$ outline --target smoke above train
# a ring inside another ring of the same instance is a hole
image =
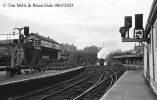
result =
[[[102,48],[97,54],[98,59],[101,59],[102,57],[104,60],[111,51],[110,50],[106,48]]]

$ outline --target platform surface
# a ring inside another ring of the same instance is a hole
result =
[[[24,73],[24,72],[23,70],[21,75],[15,75],[14,77],[10,77],[6,76],[6,71],[1,71],[0,74],[0,86],[11,83],[16,83],[17,82],[24,81],[32,79],[40,78],[43,77],[52,76],[68,72],[76,70],[81,68],[84,66],[78,66],[80,67],[71,68],[63,70],[48,70],[44,72],[40,72],[31,74],[31,73],[28,74]]]
[[[143,74],[143,70],[139,70],[141,71],[128,71],[125,73],[123,75],[112,87],[106,94],[104,94],[100,100],[157,100],[157,96],[156,95],[150,87],[146,84]]]

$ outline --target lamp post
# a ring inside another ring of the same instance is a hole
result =
[[[19,74],[21,73],[21,67],[20,69],[21,65],[21,58],[20,54],[21,50],[21,47],[19,46],[17,54],[17,59],[16,63],[17,61],[17,66]],[[21,35],[21,31],[25,28],[14,28],[14,32],[13,32],[14,34],[16,29],[17,30],[19,31],[19,38]],[[18,41],[19,45],[20,43],[20,38]]]

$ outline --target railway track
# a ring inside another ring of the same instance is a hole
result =
[[[106,77],[104,77],[100,82],[93,87],[89,89],[83,93],[73,99],[74,100],[99,100],[112,86],[124,72],[124,71],[125,70],[121,69],[105,68],[104,70],[106,73]]]
[[[98,84],[96,84],[81,94],[73,99],[74,100],[94,100],[98,99],[107,92],[116,80],[112,77],[116,77],[114,78],[118,77],[115,75],[117,74],[113,72],[114,74],[114,75],[110,73],[105,69],[103,69],[102,73],[104,74],[102,79],[98,82],[96,83]],[[103,93],[99,94],[99,91],[102,90],[102,86],[104,86],[107,85],[105,89],[104,91],[103,89]]]
[[[94,85],[97,84],[97,83],[100,79],[101,81],[102,75],[99,71],[96,71],[96,73],[92,75],[88,78],[84,79],[86,80],[81,80],[80,82],[76,82],[76,83],[69,86],[67,87],[69,88],[61,89],[64,91],[59,91],[59,93],[55,93],[54,95],[54,93],[49,95],[49,96],[44,97],[38,100],[58,100],[58,99],[62,100],[66,100],[66,99],[70,100],[72,99],[77,95],[81,93]]]
[[[99,98],[108,91],[111,87],[117,80],[120,76],[119,73],[121,72],[122,75],[122,73],[120,70],[104,67],[98,67],[98,66],[86,70],[86,73],[83,74],[77,77],[63,82],[49,87],[31,92],[21,96],[15,97],[14,96],[13,100],[94,100]]]

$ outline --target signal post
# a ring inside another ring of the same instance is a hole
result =
[[[27,36],[29,35],[29,27],[25,27],[23,28],[14,28],[14,32],[13,32],[15,35],[15,30],[18,30],[19,32],[19,38],[16,45],[15,44],[15,47],[13,46],[12,48],[11,63],[10,73],[11,77],[14,76],[15,73],[20,74],[21,74],[21,64],[22,66],[21,62],[22,64],[21,55],[21,47],[23,43],[25,38],[24,35]],[[17,47],[17,51],[18,50],[17,54],[16,65],[15,62],[15,58],[14,60],[15,56],[15,48],[16,47]],[[22,31],[24,28],[24,34],[23,36]]]
[[[124,27],[121,27],[119,30],[121,34],[122,40],[122,42],[137,42],[142,44],[147,50],[147,55],[149,55],[149,53],[148,46],[144,44],[147,42],[148,44],[150,41],[150,39],[146,36],[143,26],[143,14],[135,14],[135,26],[133,36],[133,38],[130,38],[129,36],[129,30],[132,26],[132,17],[130,16],[125,16],[124,25]],[[148,69],[149,64],[147,64],[147,72],[145,73],[148,73],[148,76],[145,77],[148,77],[148,81],[150,81],[149,75],[150,71],[149,73],[149,67]],[[127,31],[128,33],[128,37],[126,37],[126,33]]]

